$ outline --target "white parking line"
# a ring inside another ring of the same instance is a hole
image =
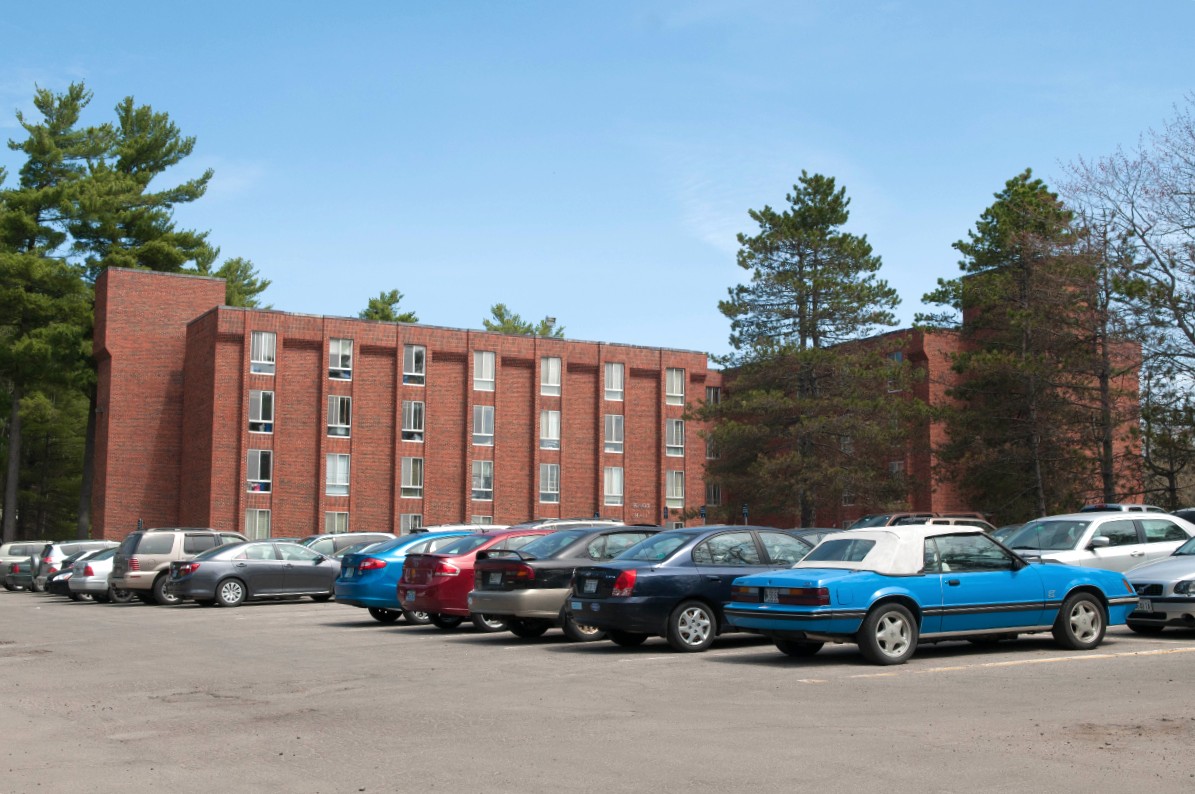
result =
[[[1069,656],[1026,659],[947,666],[922,669],[908,668],[897,671],[853,675],[846,678],[858,679],[890,677],[913,674],[930,674],[980,669],[999,668],[1046,664],[1079,662],[1120,658],[1155,656],[1189,653],[1195,652],[1195,648],[1170,648],[1157,650],[1120,652],[1121,653],[1079,654]]]

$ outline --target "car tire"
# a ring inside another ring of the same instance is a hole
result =
[[[614,643],[622,647],[636,647],[643,644],[649,636],[646,634],[629,632],[617,630],[608,630],[607,637]]]
[[[131,590],[115,588],[110,586],[107,595],[109,601],[113,603],[124,604],[131,602],[136,596]]]
[[[45,592],[45,588],[44,584],[39,584],[35,577],[31,582],[29,590],[32,592],[39,593]]]
[[[692,600],[683,602],[674,609],[668,619],[666,634],[666,638],[670,646],[675,650],[683,652],[700,652],[708,649],[716,637],[718,628],[716,612],[709,605],[699,601]]]
[[[152,589],[152,593],[153,601],[159,605],[164,606],[174,606],[180,603],[182,599],[174,594],[172,585],[170,583],[168,575],[164,574],[158,577],[154,582]]]
[[[194,599],[196,604],[201,607],[211,607],[215,605],[216,601],[213,599]]]
[[[1052,632],[1056,643],[1065,649],[1074,650],[1092,650],[1100,644],[1104,636],[1107,621],[1102,603],[1092,593],[1078,592],[1065,599],[1057,617]]]
[[[774,643],[781,652],[789,656],[799,658],[811,657],[819,652],[824,644],[823,642],[802,640],[774,639]]]
[[[430,623],[430,617],[427,612],[422,612],[406,610],[402,610],[402,615],[406,623],[412,625],[426,625]]]
[[[3,585],[5,590],[12,592],[18,591],[22,589],[22,588],[17,587],[6,581]]]
[[[315,602],[319,603],[323,603],[327,602],[333,598],[333,594],[329,593],[319,594],[311,595],[310,598]]]
[[[520,638],[527,639],[532,639],[542,636],[551,626],[551,622],[546,620],[510,618],[507,622],[507,626],[511,633]]]
[[[401,611],[374,607],[370,607],[368,610],[369,615],[378,622],[387,624],[396,622],[403,614]]]
[[[506,619],[496,616],[479,613],[471,613],[470,618],[472,623],[477,630],[486,633],[492,633],[506,631],[508,627]]]
[[[446,630],[458,627],[464,621],[463,617],[444,615],[437,613],[428,613],[429,622],[438,628]]]
[[[97,603],[108,603],[111,601],[110,597],[108,593],[97,593],[92,593],[92,600]]]
[[[223,607],[236,607],[243,603],[247,595],[246,587],[241,580],[234,578],[226,578],[218,583],[216,587],[216,602]]]
[[[1160,633],[1165,629],[1163,624],[1144,623],[1133,621],[1129,621],[1125,624],[1133,632],[1145,635],[1155,635]]]
[[[71,600],[77,602],[89,602],[93,600],[92,594],[72,591],[68,595]]]
[[[565,612],[561,620],[561,629],[568,640],[575,642],[591,642],[606,638],[606,631],[593,626],[578,624],[569,612]]]
[[[918,626],[911,612],[899,603],[886,603],[873,608],[866,617],[856,637],[861,652],[865,659],[875,664],[886,665],[904,664],[915,652],[918,640]]]

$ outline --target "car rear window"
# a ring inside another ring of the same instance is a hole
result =
[[[172,552],[175,538],[173,533],[143,533],[140,538],[140,542],[135,544],[135,554],[168,554]]]
[[[476,535],[464,536],[449,543],[437,549],[437,553],[456,555],[467,553],[477,549],[481,546],[493,539],[492,536],[481,534]]]
[[[821,561],[832,562],[858,562],[863,560],[867,554],[875,545],[875,541],[867,539],[844,539],[825,540],[805,556],[802,562]]]
[[[189,534],[185,536],[183,550],[185,554],[193,555],[219,545],[216,537],[210,534],[196,535]]]
[[[544,536],[536,538],[523,547],[520,551],[525,555],[541,559],[547,558],[570,545],[578,539],[589,534],[592,530],[563,530]]]
[[[39,553],[44,544],[14,544],[8,548],[6,554],[10,556],[21,557],[27,557]]]
[[[665,532],[653,536],[631,547],[617,558],[621,560],[631,560],[661,562],[667,559],[688,542],[693,536],[688,533],[673,533]]]

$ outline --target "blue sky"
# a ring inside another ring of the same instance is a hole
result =
[[[199,144],[175,180],[216,169],[208,196],[176,213],[181,226],[209,230],[223,257],[246,256],[273,284],[262,298],[279,310],[353,316],[382,290],[398,289],[423,323],[478,329],[493,303],[503,302],[529,320],[554,315],[572,338],[726,353],[729,325],[716,303],[750,274],[736,266],[736,232],[753,232],[747,209],[780,205],[803,169],[834,176],[852,200],[849,231],[867,235],[884,264],[880,274],[901,294],[900,320],[907,325],[936,280],[959,272],[952,242],[964,237],[1004,182],[1028,166],[1053,185],[1076,158],[1106,155],[1164,121],[1195,87],[1195,0],[1011,2],[662,2],[265,2],[177,3],[63,0],[52,7],[22,2],[0,14],[0,136],[18,137],[13,111],[30,112],[34,84],[58,90],[80,79],[96,94],[85,122],[110,120],[112,107],[126,95],[166,113]],[[0,163],[16,172],[16,153],[3,150]]]

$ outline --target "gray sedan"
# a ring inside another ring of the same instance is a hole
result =
[[[170,587],[179,598],[192,600],[201,605],[237,606],[247,600],[309,596],[317,601],[328,601],[334,593],[334,583],[339,567],[334,560],[295,543],[264,540],[230,544],[207,550],[189,560],[172,562],[170,572]]]
[[[1137,608],[1127,618],[1127,627],[1139,633],[1157,633],[1167,626],[1195,628],[1195,538],[1176,549],[1171,556],[1132,569],[1125,574],[1139,596]]]

